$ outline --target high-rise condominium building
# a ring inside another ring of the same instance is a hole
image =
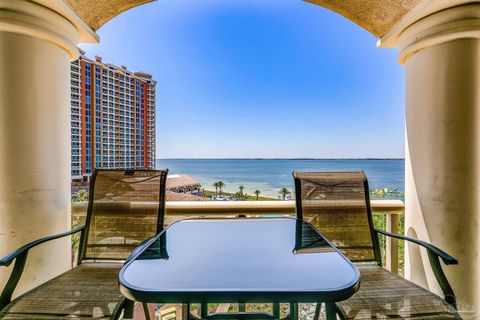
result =
[[[118,66],[102,63],[102,58],[97,56],[95,60],[88,59],[83,51],[78,60],[71,63],[71,127],[72,179],[79,180],[89,176],[94,168],[155,168],[155,92],[156,82],[151,75],[143,72],[131,72],[124,66]]]

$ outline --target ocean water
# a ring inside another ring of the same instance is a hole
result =
[[[187,174],[199,181],[204,189],[215,190],[212,184],[220,180],[225,183],[224,192],[237,192],[240,185],[244,185],[246,194],[252,194],[255,189],[261,190],[261,195],[277,197],[279,189],[286,187],[293,192],[294,186],[292,171],[345,171],[364,170],[367,176],[371,190],[382,188],[395,189],[404,194],[404,160],[386,160],[382,159],[376,160],[334,160],[272,159],[159,159],[156,163],[157,168],[169,168],[169,174]],[[379,199],[392,197],[372,196]],[[393,198],[402,200],[402,196]]]

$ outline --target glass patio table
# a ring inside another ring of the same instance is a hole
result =
[[[215,318],[203,307],[208,303],[290,303],[290,319],[296,319],[296,303],[325,303],[327,319],[335,319],[335,302],[347,299],[358,290],[360,281],[359,271],[353,264],[307,222],[291,218],[246,218],[198,219],[194,218],[182,220],[172,224],[161,233],[136,248],[121,270],[119,276],[120,290],[125,297],[134,301],[146,303],[182,303],[187,306],[191,303],[202,303],[202,318]],[[241,318],[266,318],[252,313],[236,313]],[[272,317],[280,317],[275,308]],[[183,315],[192,318],[190,311]]]

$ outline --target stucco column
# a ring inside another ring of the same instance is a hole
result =
[[[70,61],[78,56],[76,45],[79,40],[79,33],[72,23],[63,16],[52,10],[30,1],[2,0],[0,4],[0,257],[28,242],[38,238],[70,230],[70,65]],[[70,268],[71,264],[70,237],[42,245],[30,252],[25,271],[16,294],[37,285]],[[3,288],[10,271],[3,267],[0,270],[0,287]]]
[[[406,29],[399,38],[400,62],[405,64],[406,74],[406,228],[408,235],[428,241],[442,248],[459,260],[459,266],[443,266],[452,284],[462,309],[473,307],[480,312],[480,261],[479,257],[480,241],[479,229],[480,223],[480,36],[480,4],[452,8],[423,18]],[[405,271],[406,277],[436,292],[441,293],[432,274],[425,252],[409,244],[407,249]]]

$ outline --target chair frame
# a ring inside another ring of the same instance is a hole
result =
[[[159,170],[153,169],[94,169],[91,178],[89,194],[89,198],[85,225],[75,229],[62,233],[38,239],[24,245],[0,259],[0,266],[9,267],[14,260],[15,262],[11,274],[0,296],[0,311],[10,303],[12,302],[12,296],[23,273],[29,250],[39,245],[49,241],[80,233],[80,242],[79,240],[77,267],[83,261],[84,253],[88,239],[88,233],[93,207],[94,188],[97,175],[102,171],[121,171],[134,173],[135,171],[154,172],[164,172],[161,176],[159,195],[159,204],[165,204],[166,188],[162,189],[162,185],[165,185],[166,178],[168,173],[168,169]],[[165,216],[165,206],[159,205],[158,211],[157,230],[157,234],[163,230],[163,223]],[[121,309],[126,309],[126,312],[133,313],[133,304],[122,302],[114,314],[114,318],[119,317]]]
[[[81,261],[85,260],[86,248],[88,240],[88,235],[92,216],[93,204],[93,198],[95,190],[95,183],[97,176],[98,172],[105,171],[116,171],[120,172],[123,171],[127,173],[130,172],[140,171],[147,172],[166,172],[162,178],[166,180],[168,170],[143,169],[95,169],[92,175],[91,180],[91,186],[89,192],[89,199],[85,224],[85,228],[84,232],[81,236],[79,243],[78,254],[79,254],[78,259],[77,266]],[[163,230],[163,223],[165,219],[165,207],[159,206],[158,211],[156,235]],[[162,193],[161,186],[166,184],[163,180],[160,182],[159,199],[159,204],[165,203],[166,199],[166,187]]]
[[[453,290],[441,266],[440,259],[442,260],[445,265],[454,265],[459,264],[457,260],[444,251],[433,245],[421,240],[402,235],[392,233],[373,227],[373,217],[370,202],[370,192],[367,178],[364,171],[356,171],[351,173],[361,173],[363,176],[363,184],[369,224],[375,256],[375,261],[378,266],[382,266],[379,241],[379,234],[393,238],[408,241],[423,247],[427,250],[430,265],[437,281],[444,295],[445,301],[450,305],[457,310],[456,298]],[[297,217],[303,220],[303,216],[301,192],[301,182],[302,178],[298,177],[294,171],[293,175],[295,183]],[[330,173],[348,173],[350,172],[327,172]]]

